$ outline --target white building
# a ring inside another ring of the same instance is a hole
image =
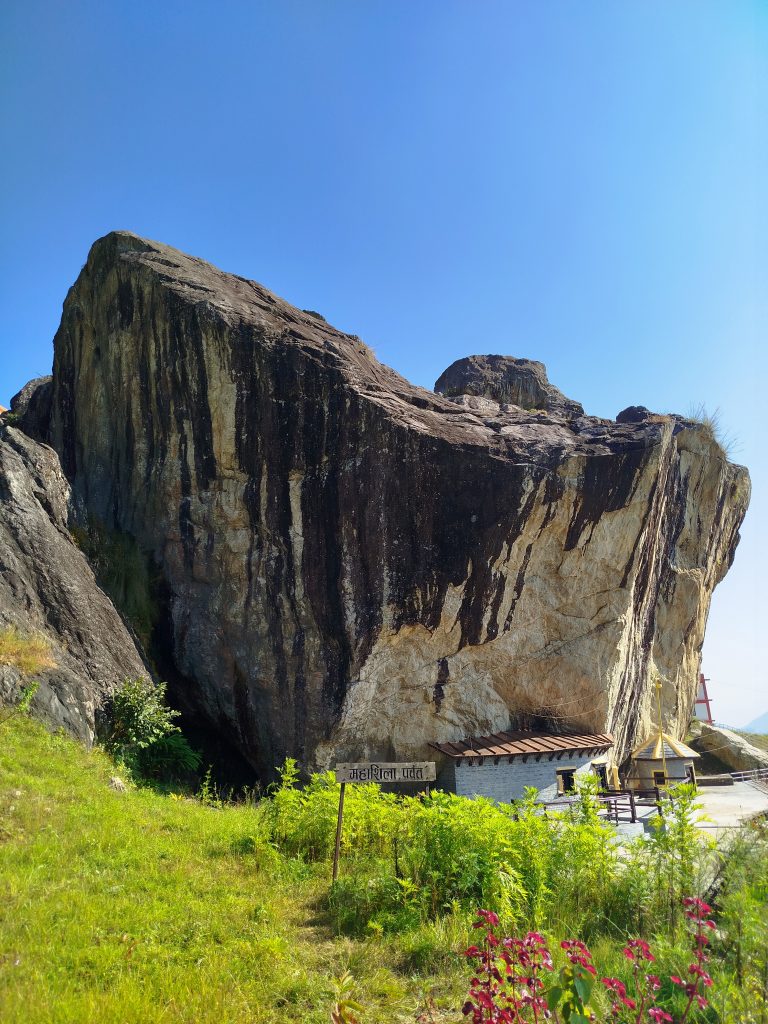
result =
[[[485,796],[498,802],[509,802],[523,797],[526,788],[535,787],[540,801],[555,800],[558,795],[574,792],[577,776],[594,770],[604,787],[609,783],[607,753],[614,742],[609,734],[551,734],[520,731],[499,733],[452,742],[430,745],[445,757],[438,778],[438,785],[463,797]]]

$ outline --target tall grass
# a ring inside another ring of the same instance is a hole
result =
[[[328,902],[336,929],[349,934],[394,933],[440,919],[444,915],[470,915],[479,906],[493,908],[507,927],[555,931],[587,938],[661,928],[673,934],[678,927],[677,910],[682,896],[701,890],[709,850],[695,826],[694,796],[691,787],[679,787],[674,800],[665,802],[663,824],[646,838],[619,847],[615,831],[599,816],[594,785],[584,784],[578,801],[565,813],[543,815],[532,790],[525,800],[511,806],[439,792],[415,798],[383,793],[375,784],[349,787],[345,803],[341,877],[331,891]],[[295,763],[287,762],[277,791],[260,809],[274,843],[282,852],[314,862],[331,857],[339,790],[332,773],[314,775],[306,788],[298,789]]]
[[[741,447],[739,440],[734,434],[728,432],[723,426],[721,410],[717,408],[711,412],[703,402],[690,406],[687,418],[703,429],[708,438],[720,448],[724,457],[728,459],[737,454]]]

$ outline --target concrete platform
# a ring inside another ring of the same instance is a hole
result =
[[[700,787],[697,792],[697,803],[701,804],[701,813],[711,820],[699,823],[698,827],[716,835],[741,826],[753,818],[768,813],[768,792],[758,784],[747,782],[735,782],[733,786],[723,787]]]

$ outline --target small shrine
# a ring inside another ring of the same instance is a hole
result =
[[[627,780],[627,787],[636,790],[648,790],[654,788],[664,788],[671,785],[696,782],[694,762],[700,755],[684,743],[675,739],[663,731],[658,731],[656,735],[645,741],[632,752],[630,759],[630,768]]]

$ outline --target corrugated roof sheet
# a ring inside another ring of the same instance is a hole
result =
[[[666,733],[657,734],[645,741],[634,750],[631,756],[634,760],[661,760],[665,758],[678,758],[691,759],[701,756],[690,747]]]
[[[555,734],[520,731],[518,732],[501,732],[487,736],[471,737],[460,741],[429,744],[434,748],[453,758],[496,757],[535,754],[547,754],[585,750],[606,750],[614,744],[610,734]]]

